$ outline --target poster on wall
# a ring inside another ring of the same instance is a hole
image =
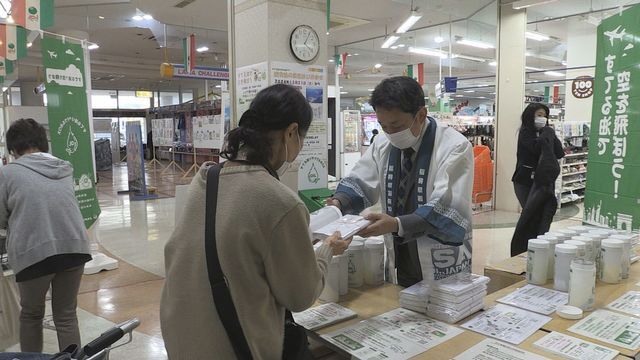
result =
[[[295,63],[271,62],[271,79],[273,84],[283,84],[290,85],[298,89],[307,99],[313,111],[313,120],[305,138],[303,148],[297,160],[298,164],[298,190],[304,190],[326,188],[328,181],[327,116],[326,95],[327,71],[325,66],[303,65]]]
[[[153,142],[154,146],[173,146],[174,130],[174,118],[164,118],[162,119],[152,119],[152,132]]]
[[[591,131],[588,164],[587,185],[584,209],[584,220],[588,223],[626,230],[636,229],[640,228],[640,197],[637,180],[640,176],[640,97],[640,69],[637,65],[640,54],[640,5],[636,5],[602,21],[597,30],[597,51]]]
[[[193,133],[193,143],[195,148],[210,149],[221,149],[224,138],[224,123],[221,115],[209,115],[205,116],[199,116],[193,117],[192,123]]]
[[[138,197],[145,197],[147,193],[145,174],[141,124],[137,121],[129,121],[126,125],[126,130],[127,138],[126,142],[127,148],[127,161],[128,177],[129,193],[131,198],[134,199]]]
[[[86,85],[84,51],[82,45],[45,35],[42,40],[42,54],[45,71],[48,102],[47,107],[51,141],[51,151],[54,156],[70,162],[74,169],[74,181],[76,197],[87,229],[93,225],[101,212],[97,196],[95,185],[93,151],[93,137],[90,129]]]
[[[239,120],[244,112],[249,108],[251,102],[255,97],[259,91],[269,86],[268,71],[268,62],[263,62],[257,64],[241,67],[236,70],[236,118],[232,127],[236,127]]]
[[[343,153],[356,153],[360,152],[360,137],[361,115],[360,111],[354,110],[344,110],[343,113]]]

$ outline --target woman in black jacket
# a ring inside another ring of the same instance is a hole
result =
[[[546,105],[538,103],[530,103],[523,112],[521,118],[522,124],[519,133],[518,140],[516,169],[512,178],[515,192],[521,207],[525,207],[530,192],[533,185],[535,172],[537,166],[541,155],[541,144],[539,135],[545,127],[548,127],[549,108]],[[553,145],[554,152],[557,159],[564,157],[564,153],[562,144],[558,138],[554,136]]]

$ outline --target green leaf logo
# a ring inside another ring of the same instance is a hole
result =
[[[16,46],[12,43],[8,44],[8,46],[9,49],[14,49],[15,47]]]
[[[36,15],[38,13],[38,9],[37,8],[32,6],[33,7],[29,7],[28,12],[32,15]]]

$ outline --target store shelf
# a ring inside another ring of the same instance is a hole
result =
[[[563,181],[563,187],[564,187],[568,184],[584,181],[586,181],[586,179],[582,178],[578,178],[578,179],[566,181]]]
[[[564,166],[573,166],[587,164],[587,161],[583,161],[581,162],[568,163],[562,165]]]
[[[566,193],[574,191],[581,190],[586,188],[586,185],[584,185],[579,187],[568,189],[563,189],[562,193]]]
[[[575,153],[567,154],[566,153],[565,158],[577,157],[578,156],[588,155],[588,152],[583,152],[581,153]]]
[[[562,177],[565,177],[577,175],[587,173],[587,170],[583,170],[581,171],[574,172],[563,174],[562,173]]]
[[[561,200],[561,203],[564,204],[573,202],[584,199],[585,196],[583,195],[575,199],[565,199]]]

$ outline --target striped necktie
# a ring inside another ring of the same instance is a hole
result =
[[[415,151],[411,147],[402,151],[403,156],[400,176],[397,193],[396,210],[396,215],[404,215],[406,202],[408,193],[410,190],[409,186],[412,182],[410,176],[412,172],[413,164],[413,160],[412,158]]]

